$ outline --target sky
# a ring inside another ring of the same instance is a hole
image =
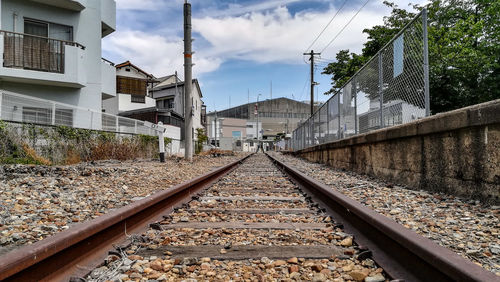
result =
[[[383,23],[383,17],[390,14],[390,10],[382,4],[383,0],[371,0],[328,48],[326,46],[367,0],[189,0],[192,5],[193,43],[193,77],[198,79],[208,111],[219,110],[257,100],[258,95],[260,100],[281,97],[286,97],[298,100],[308,100],[310,96],[310,67],[308,59],[303,53],[312,49],[316,52],[324,50],[318,59],[315,71],[316,91],[315,100],[325,101],[330,97],[323,94],[332,86],[330,76],[320,74],[322,69],[333,60],[338,50],[347,49],[353,52],[360,52],[366,39],[361,30]],[[183,80],[183,0],[117,0],[117,30],[103,40],[103,56],[117,64],[128,60],[157,77],[173,74],[176,70]],[[409,4],[421,4],[424,0],[392,0],[400,6],[410,9]],[[306,49],[338,11],[338,15],[310,49]]]

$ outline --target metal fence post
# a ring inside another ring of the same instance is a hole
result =
[[[337,114],[338,122],[337,139],[341,139],[342,138],[341,129],[341,109],[340,92],[339,92],[335,95],[337,95],[338,107],[338,116]]]
[[[423,9],[422,13],[423,29],[423,55],[424,63],[423,61],[424,67],[424,82],[425,104],[425,115],[428,116],[430,115],[430,92],[429,73],[428,44],[428,40],[427,17],[427,9]]]
[[[384,123],[383,104],[383,77],[382,52],[379,52],[378,62],[379,74],[379,91],[380,111],[380,127],[382,128],[384,127]]]
[[[2,105],[3,94],[4,93],[0,92],[0,121],[2,118],[2,111],[3,103]]]
[[[56,104],[54,103],[52,103],[52,119],[51,124],[54,125],[55,125],[55,118],[56,108]]]
[[[327,120],[327,128],[326,133],[328,137],[327,140],[328,142],[330,138],[330,125],[329,127],[330,121],[330,108],[329,106],[330,100],[328,100],[325,105],[326,107],[327,116],[326,114]]]
[[[354,116],[355,130],[355,134],[358,134],[358,126],[357,109],[357,85],[356,78],[354,78],[352,84],[353,82],[353,86],[351,89],[352,92],[350,92],[355,94],[353,94],[354,98]]]

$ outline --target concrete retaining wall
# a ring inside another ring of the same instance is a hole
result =
[[[310,161],[324,163],[336,168],[341,168],[375,176],[397,184],[401,184],[414,188],[447,193],[493,203],[499,203],[500,191],[500,99],[490,102],[436,115],[411,123],[372,132],[347,139],[313,147],[296,152],[297,155]]]

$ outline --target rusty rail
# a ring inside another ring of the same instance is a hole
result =
[[[372,257],[387,273],[392,279],[408,281],[500,281],[499,277],[467,260],[457,254],[406,228],[391,219],[376,212],[354,200],[302,173],[296,169],[268,155],[270,159],[310,196],[331,214],[336,221],[342,223],[346,231],[354,235],[356,243],[362,247],[372,252]]]
[[[72,277],[85,275],[98,265],[113,247],[113,245],[125,240],[128,234],[136,233],[145,229],[149,223],[156,221],[176,207],[191,200],[191,198],[203,189],[208,187],[219,179],[233,170],[250,155],[217,169],[204,175],[162,191],[90,221],[79,224],[36,243],[26,246],[0,257],[0,281],[67,281]]]

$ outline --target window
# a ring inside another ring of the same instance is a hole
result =
[[[253,128],[253,125],[251,124],[247,124],[247,126],[245,127],[249,128]]]
[[[23,118],[23,122],[27,123],[46,124],[51,124],[52,120],[52,113],[51,109],[42,108],[28,107],[23,107],[23,113],[22,111]]]
[[[241,131],[232,131],[232,137],[235,138],[241,138]]]
[[[146,92],[147,82],[146,80],[139,79],[126,77],[122,77],[118,76],[116,81],[117,83],[117,93],[128,94],[139,95],[146,96]]]
[[[139,95],[132,94],[131,97],[131,102],[134,103],[145,103],[146,97],[147,96]]]
[[[163,109],[173,109],[175,107],[174,98],[166,98],[168,99],[157,100],[157,107]]]
[[[236,141],[236,146],[239,147],[241,147],[241,141],[239,140]]]

